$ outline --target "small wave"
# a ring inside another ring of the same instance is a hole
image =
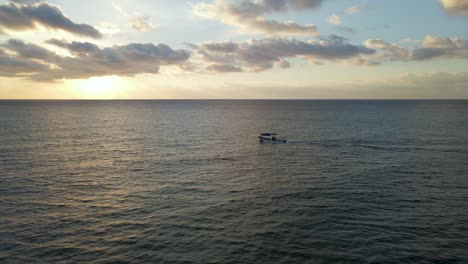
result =
[[[434,152],[456,153],[459,154],[468,154],[468,150],[460,149],[440,149],[432,148],[414,147],[392,146],[382,146],[374,145],[356,144],[352,144],[352,146],[366,148],[376,150],[395,151],[408,152],[413,151]]]

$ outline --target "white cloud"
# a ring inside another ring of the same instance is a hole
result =
[[[449,13],[455,15],[468,16],[468,1],[466,0],[440,0],[440,2],[443,8]]]
[[[328,17],[328,21],[330,24],[337,25],[341,25],[342,23],[340,16],[336,15],[337,14],[332,14],[332,15]]]
[[[220,0],[216,0],[213,4],[199,3],[192,5],[192,11],[195,15],[209,19],[219,20],[224,23],[238,27],[248,32],[263,33],[271,35],[314,35],[319,34],[315,25],[301,25],[291,21],[279,21],[267,18],[266,15],[271,13],[286,12],[291,9],[311,9],[318,8],[324,0],[242,0],[238,1]]]
[[[376,39],[372,39],[365,41],[364,45],[369,48],[375,49],[378,51],[374,57],[374,58],[379,60],[408,61],[419,61],[437,59],[468,59],[468,40],[457,38],[448,38],[426,35],[422,42],[422,46],[417,47],[411,50],[402,47],[397,44],[388,43],[384,41]]]
[[[356,6],[354,6],[347,8],[345,11],[345,13],[349,15],[353,15],[359,13],[361,11],[360,7]]]
[[[147,16],[140,16],[136,17],[130,18],[129,22],[132,28],[138,31],[147,32],[155,29],[157,27],[150,22],[150,18]]]
[[[439,58],[462,59],[468,59],[468,40],[463,39],[459,38],[447,38],[428,35],[424,38],[422,47],[417,48],[413,50],[412,55],[413,60],[426,60]]]
[[[122,15],[128,19],[129,26],[135,30],[143,32],[148,32],[153,30],[157,28],[157,26],[151,23],[150,19],[152,19],[148,16],[143,16],[138,14],[134,15],[132,15],[127,12],[119,5],[114,2],[113,1],[112,5],[115,10]]]
[[[388,43],[384,41],[377,39],[369,39],[364,42],[364,45],[369,48],[374,49],[379,51],[380,52],[376,54],[375,58],[379,60],[383,60],[387,59],[396,61],[397,60],[408,60],[410,56],[410,51],[396,44]]]

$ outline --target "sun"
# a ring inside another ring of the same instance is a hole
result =
[[[78,96],[85,99],[115,99],[118,95],[122,85],[121,78],[118,76],[103,76],[101,77],[92,77],[88,79],[84,80],[75,80],[71,82],[72,88],[77,95]]]

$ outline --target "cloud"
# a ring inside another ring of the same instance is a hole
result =
[[[13,39],[8,41],[1,46],[9,52],[0,55],[0,75],[4,76],[23,77],[36,80],[49,81],[59,79],[82,79],[96,76],[115,75],[120,75],[131,76],[143,73],[159,73],[159,67],[166,65],[182,65],[187,61],[190,55],[186,50],[175,50],[164,44],[150,44],[133,43],[125,45],[116,45],[111,47],[101,48],[93,43],[85,42],[70,42],[54,39],[47,41],[47,44],[61,48],[69,52],[72,56],[61,56],[41,46]],[[7,70],[14,66],[16,70]],[[22,74],[27,72],[27,76]]]
[[[341,25],[342,23],[341,19],[338,15],[334,14],[332,14],[332,15],[328,17],[328,21],[330,24],[337,25]]]
[[[102,34],[98,30],[91,26],[86,24],[76,24],[64,15],[62,11],[59,7],[45,3],[41,3],[32,5],[19,5],[11,3],[9,4],[0,5],[0,31],[19,31],[34,30],[39,25],[52,29],[66,31],[77,35],[95,38],[101,38]]]
[[[410,51],[396,44],[388,43],[384,41],[377,39],[369,39],[364,42],[364,45],[369,48],[374,49],[379,51],[374,58],[376,58],[380,60],[384,60],[386,59],[394,61],[404,60],[408,60],[410,56]]]
[[[68,51],[72,54],[78,56],[87,56],[91,54],[97,54],[100,50],[100,48],[95,44],[87,42],[71,42],[71,43],[56,39],[51,39],[45,42],[48,44],[53,45],[62,48]],[[30,44],[28,45],[32,45],[34,44]]]
[[[199,3],[192,5],[192,9],[193,13],[201,17],[219,20],[223,23],[239,27],[249,32],[263,33],[273,35],[314,35],[319,34],[315,25],[301,25],[291,21],[279,21],[267,18],[266,15],[271,13],[286,12],[291,9],[301,10],[306,9],[313,9],[318,8],[322,4],[323,0],[256,0],[258,1],[248,0],[233,1],[225,0],[216,0],[213,4]]]
[[[213,42],[200,45],[194,45],[194,52],[199,64],[205,65],[205,69],[209,71],[216,71],[221,68],[223,73],[230,69],[233,71],[250,71],[255,72],[267,70],[273,68],[275,64],[283,68],[291,67],[285,58],[301,57],[313,61],[346,61],[351,62],[363,55],[371,55],[375,51],[364,46],[348,44],[345,39],[336,35],[332,35],[317,41],[313,40],[306,42],[297,40],[293,38],[287,38],[271,37],[258,40],[254,39],[238,43],[230,42]],[[228,65],[233,67],[226,67]]]
[[[43,2],[43,0],[10,0],[10,2],[12,2],[20,4],[34,4],[39,2]]]
[[[37,72],[44,72],[50,69],[46,65],[33,61],[20,58],[11,57],[4,54],[0,54],[0,76],[11,77],[20,77],[26,74],[33,74]]]
[[[47,60],[56,56],[53,53],[42,47],[38,45],[34,44],[28,44],[20,40],[14,39],[10,39],[4,44],[0,46],[3,47],[11,51],[12,51],[16,52],[18,56],[17,57],[25,59],[32,59]]]
[[[427,35],[420,46],[413,49],[408,49],[396,44],[377,39],[366,40],[362,45],[349,44],[345,38],[334,35],[330,36],[316,40],[302,41],[292,38],[270,37],[262,39],[253,39],[241,42],[211,42],[199,45],[192,44],[191,47],[194,51],[191,59],[192,65],[201,65],[196,69],[202,72],[236,72],[240,71],[253,72],[265,71],[276,66],[283,68],[287,68],[291,66],[287,58],[302,58],[308,60],[312,63],[320,65],[326,62],[341,62],[365,66],[379,65],[388,61],[418,61],[436,59],[468,59],[468,41],[458,38],[444,38]]]
[[[275,34],[280,35],[284,34],[289,35],[313,35],[317,34],[317,30],[316,26],[312,25],[305,25],[303,26],[291,21],[284,22],[280,22],[275,20],[268,20],[263,18],[259,18],[249,24],[249,27],[255,31],[275,35]]]
[[[406,49],[398,45],[385,42],[381,40],[372,39],[368,40],[364,43],[366,47],[375,49],[379,52],[373,57],[382,60],[405,61],[419,61],[437,59],[468,59],[468,41],[460,38],[448,38],[426,35],[422,43],[422,46],[412,49],[414,50]]]
[[[454,15],[467,16],[468,16],[468,1],[466,0],[440,0],[440,2],[443,8],[449,13]]]
[[[366,40],[362,45],[349,43],[347,39],[336,35],[329,36],[307,41],[298,40],[294,38],[270,37],[239,42],[212,42],[201,44],[188,44],[192,51],[182,50],[175,50],[165,44],[133,43],[102,48],[92,42],[70,42],[63,40],[51,39],[42,44],[27,43],[21,40],[12,39],[0,44],[0,76],[16,77],[47,81],[62,79],[77,79],[109,75],[131,76],[143,73],[157,74],[162,66],[170,65],[177,66],[186,71],[206,73],[223,72],[261,72],[275,67],[286,68],[291,67],[289,58],[301,58],[318,65],[328,62],[350,63],[356,65],[377,65],[389,61],[419,61],[441,59],[468,59],[468,41],[460,38],[447,38],[427,35],[419,46],[412,49],[408,49],[396,44],[377,39]],[[65,52],[57,53],[59,48]],[[49,48],[54,45],[54,49]],[[69,54],[64,56],[59,54]]]
[[[115,10],[125,17],[128,18],[128,22],[130,27],[138,31],[145,32],[151,31],[157,28],[157,26],[153,25],[150,21],[150,17],[148,16],[136,15],[131,15],[127,12],[119,5],[113,2],[112,5]]]
[[[349,15],[353,15],[359,13],[361,11],[360,7],[356,6],[354,6],[347,8],[345,11],[345,13]]]
[[[284,59],[282,59],[278,64],[280,68],[287,69],[285,68],[290,68],[291,66],[291,64],[287,61]]]
[[[38,60],[48,59],[51,53],[45,49],[35,44],[27,44],[20,40],[14,40],[12,39],[1,45],[0,54],[0,76],[5,76],[9,77],[22,76],[39,72],[47,72],[51,67],[46,64],[38,62]],[[13,56],[4,51],[16,52],[16,56]]]
[[[155,29],[156,27],[150,23],[149,19],[151,19],[147,16],[140,16],[136,17],[130,18],[129,22],[132,28],[138,31],[145,32],[147,32]]]
[[[446,38],[427,35],[423,41],[423,46],[419,48],[414,49],[412,53],[412,58],[415,60],[426,60],[438,58],[463,59],[468,59],[468,41],[464,39],[458,38]]]
[[[232,65],[226,64],[213,64],[208,66],[205,68],[209,71],[216,72],[240,72],[243,70],[240,68]]]

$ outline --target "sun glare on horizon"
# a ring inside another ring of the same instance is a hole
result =
[[[76,80],[70,81],[70,86],[79,97],[89,99],[113,99],[117,98],[122,89],[123,84],[120,76],[111,76],[93,77],[83,80]]]

